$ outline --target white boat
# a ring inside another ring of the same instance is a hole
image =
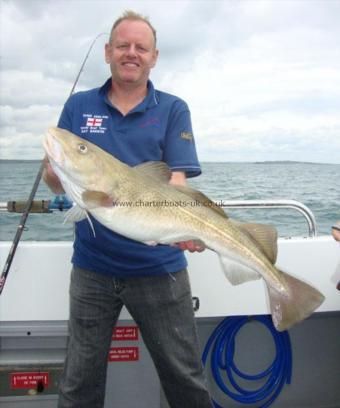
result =
[[[33,408],[57,407],[57,385],[64,357],[67,332],[68,306],[68,289],[71,266],[72,242],[20,242],[0,302],[0,404],[2,408],[17,407]],[[284,387],[272,407],[340,407],[340,292],[335,288],[340,279],[340,247],[331,236],[317,236],[314,216],[307,210],[309,233],[305,236],[280,238],[277,264],[280,268],[318,288],[325,296],[325,301],[312,316],[289,331],[293,350],[293,370],[291,384]],[[225,278],[215,253],[207,250],[200,254],[188,254],[189,271],[200,339],[203,348],[212,331],[225,316],[250,316],[270,313],[263,280],[249,282],[236,287],[231,286]],[[167,408],[155,370],[137,328],[126,310],[123,310],[110,354],[105,408],[113,407],[142,408]],[[239,364],[250,371],[263,368],[270,363],[275,349],[272,339],[265,330],[255,323],[243,328],[238,337]],[[207,376],[212,392],[222,406],[237,407],[242,405],[219,392],[207,366]],[[0,242],[0,266],[4,265],[11,243]],[[228,202],[226,206],[242,206],[242,203]],[[298,210],[305,213],[305,207],[300,205]],[[267,201],[263,206],[271,206]]]

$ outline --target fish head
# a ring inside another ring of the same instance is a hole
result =
[[[53,169],[61,181],[66,192],[70,191],[70,185],[78,189],[79,193],[86,191],[100,191],[108,194],[111,191],[114,184],[115,164],[115,158],[94,144],[66,130],[57,127],[53,127],[48,130],[44,143],[44,147]]]

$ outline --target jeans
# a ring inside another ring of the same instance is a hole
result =
[[[59,408],[101,408],[104,404],[107,362],[113,328],[116,323],[123,305],[125,305],[138,326],[155,365],[165,394],[171,408],[211,408],[212,404],[207,389],[200,357],[198,339],[193,310],[191,292],[187,270],[165,275],[122,278],[113,278],[74,267],[72,271],[70,290],[70,314],[68,347],[63,374],[60,383]]]

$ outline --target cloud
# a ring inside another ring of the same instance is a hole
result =
[[[288,159],[340,163],[340,118],[338,114],[340,106],[340,57],[338,43],[340,36],[340,3],[331,1],[205,1],[151,1],[111,1],[73,0],[67,1],[11,0],[2,2],[0,37],[1,65],[0,158],[41,158],[41,138],[49,125],[55,124],[91,42],[100,33],[109,32],[113,21],[124,9],[133,9],[149,16],[157,30],[160,55],[158,63],[151,76],[157,88],[180,96],[188,102],[191,110],[197,146],[201,160],[234,161]],[[78,83],[77,90],[100,86],[110,74],[103,58],[103,47],[107,37],[103,35],[97,40]]]

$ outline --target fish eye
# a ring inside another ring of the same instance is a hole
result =
[[[79,144],[78,147],[79,152],[83,154],[87,153],[88,148],[87,147],[85,144]]]

